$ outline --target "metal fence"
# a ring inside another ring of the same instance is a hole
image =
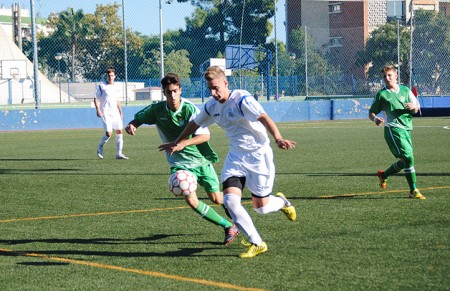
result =
[[[78,1],[64,11],[56,11],[46,19],[37,18],[38,31],[34,45],[30,27],[26,23],[32,23],[33,17],[23,17],[20,38],[5,34],[9,41],[0,41],[1,60],[28,58],[29,62],[26,79],[3,75],[0,81],[0,104],[36,102],[64,103],[89,100],[96,83],[102,81],[105,70],[110,67],[116,68],[117,80],[124,83],[124,102],[136,100],[135,90],[158,87],[163,72],[176,72],[183,78],[183,97],[202,98],[208,95],[201,74],[204,66],[209,64],[210,58],[225,58],[232,74],[229,78],[231,87],[247,89],[263,100],[273,100],[275,96],[316,98],[338,96],[371,96],[382,87],[380,71],[385,64],[392,63],[398,66],[401,82],[410,86],[417,86],[421,95],[450,95],[450,16],[444,11],[415,10],[412,18],[403,12],[408,8],[404,1],[387,1],[380,16],[370,14],[371,8],[362,5],[368,1],[286,1],[286,6],[277,5],[278,9],[289,9],[286,19],[274,19],[276,0],[258,0],[236,1],[190,1],[197,8],[185,21],[185,27],[176,31],[166,31],[161,35],[145,35],[140,33],[141,27],[132,27],[123,20],[135,17],[150,17],[144,14],[129,16],[120,3],[100,1],[94,13],[84,13]],[[39,73],[39,91],[33,92],[34,83],[32,66],[36,48]],[[345,20],[349,17],[356,21],[366,8],[369,12],[369,23]],[[286,31],[286,39],[273,39],[274,23],[277,31]],[[302,24],[288,31],[286,26],[296,21]],[[326,15],[326,24],[314,20]],[[228,49],[233,46],[239,48],[239,55]],[[10,55],[6,53],[18,48],[22,52]],[[170,20],[178,16],[165,13],[164,17]],[[156,3],[155,5],[152,17],[158,17]],[[308,4],[314,8],[308,16]],[[2,21],[2,28],[7,24],[7,19]],[[325,8],[321,12],[317,3]],[[17,20],[12,14],[11,23]],[[403,13],[394,12],[402,8]],[[45,86],[55,86],[51,90]]]

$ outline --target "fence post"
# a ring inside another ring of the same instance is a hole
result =
[[[305,31],[305,37],[304,41],[305,53],[305,96],[308,97],[308,61],[307,38],[307,28],[306,25],[304,29]]]

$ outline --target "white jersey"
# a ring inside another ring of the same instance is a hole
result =
[[[230,142],[230,151],[236,152],[244,152],[255,151],[268,145],[270,141],[266,130],[263,124],[256,119],[265,112],[262,107],[248,91],[242,90],[233,90],[225,103],[220,103],[214,99],[211,99],[205,103],[203,110],[195,117],[194,122],[201,127],[206,127],[216,122],[225,132]]]
[[[103,83],[98,85],[95,96],[99,102],[99,107],[103,115],[108,115],[116,117],[119,116],[120,118],[120,113],[118,109],[117,103],[119,100],[119,87],[114,84],[109,84]]]

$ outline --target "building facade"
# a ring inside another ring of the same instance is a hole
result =
[[[0,25],[3,29],[8,37],[13,40],[16,45],[20,48],[22,48],[22,39],[25,38],[31,40],[31,17],[29,9],[22,9],[19,4],[16,3],[11,5],[11,7],[0,6]],[[45,18],[36,17],[36,30],[47,35],[51,32],[45,25],[47,21]]]
[[[366,42],[373,30],[394,18],[406,23],[410,19],[411,9],[416,10],[420,9],[440,11],[450,15],[450,0],[441,1],[435,0],[350,0],[334,1],[312,0],[286,0],[286,22],[287,50],[296,53],[291,46],[290,34],[292,30],[299,27],[306,28],[308,34],[315,39],[315,49],[320,52],[336,66],[340,68],[346,73],[361,76],[364,72],[364,68],[356,67],[354,61],[358,51],[363,51]]]

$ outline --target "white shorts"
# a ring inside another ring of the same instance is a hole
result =
[[[231,177],[246,177],[246,187],[250,190],[253,195],[263,197],[272,193],[273,186],[275,175],[275,166],[273,160],[273,152],[271,146],[267,146],[254,152],[242,152],[238,153],[230,151],[225,160],[221,176],[222,182]]]
[[[123,122],[122,118],[118,115],[105,114],[102,116],[103,126],[105,131],[107,132],[111,132],[114,130],[122,130],[123,128]]]

